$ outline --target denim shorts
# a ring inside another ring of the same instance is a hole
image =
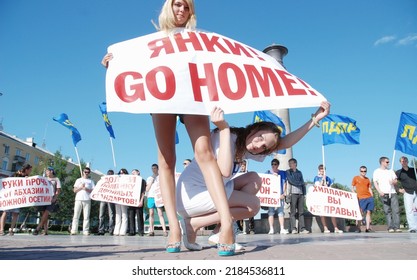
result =
[[[282,206],[280,207],[269,207],[268,212],[268,216],[273,216],[276,212],[278,216],[284,216],[284,207]]]
[[[361,199],[360,198],[359,203],[360,209],[364,212],[369,211],[373,211],[374,209],[374,198],[372,197],[369,198]]]

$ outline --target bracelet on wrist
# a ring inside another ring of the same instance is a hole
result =
[[[311,114],[311,119],[313,123],[316,127],[320,127],[320,123],[316,120],[316,116],[313,114]]]

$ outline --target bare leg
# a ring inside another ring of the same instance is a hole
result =
[[[161,208],[157,208],[158,215],[159,217],[159,221],[160,221],[164,234],[166,231],[166,225],[162,209]]]
[[[3,211],[0,219],[0,233],[3,234],[4,234],[5,220],[6,222],[7,212],[5,211]]]
[[[320,216],[321,221],[323,226],[324,231],[328,231],[328,228],[326,222],[326,217],[324,216]]]
[[[9,234],[13,235],[14,232],[13,231],[16,226],[19,214],[20,213],[12,213],[12,217],[11,226],[9,230],[9,232],[12,232]]]
[[[285,229],[284,220],[284,216],[278,216],[278,218],[280,226],[280,231],[283,232],[281,231]]]
[[[154,210],[155,209],[151,208],[149,210],[149,230],[150,234],[152,232],[154,232]]]
[[[370,229],[371,221],[371,211],[367,210],[366,213],[366,229]]]
[[[176,188],[175,183],[175,164],[176,160],[175,143],[176,115],[168,114],[152,114],[153,121],[156,140],[157,140],[158,152],[159,178],[161,189],[161,193],[169,224],[170,232],[168,244],[173,244],[181,241],[181,231],[177,215],[176,206],[176,199],[175,192]]]
[[[269,215],[268,217],[269,227],[270,231],[274,231],[274,215]]]
[[[43,211],[41,218],[41,220],[37,228],[38,231],[41,230],[42,227],[44,227],[45,234],[46,232],[47,234],[48,227],[47,220],[48,222],[49,215],[49,211],[45,210],[46,211]]]
[[[211,144],[209,118],[205,116],[188,115],[184,117],[184,122],[191,140],[195,155],[195,158],[201,170],[210,195],[219,214],[219,219],[216,221],[221,223],[222,227],[219,240],[220,243],[229,244],[234,244],[233,226],[232,225],[233,221],[226,195],[221,173],[214,155]]]
[[[331,220],[334,227],[335,231],[338,230],[339,230],[338,227],[336,217],[331,217]]]

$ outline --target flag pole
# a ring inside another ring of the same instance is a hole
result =
[[[392,159],[391,170],[394,170],[394,166],[395,158],[396,150],[394,149],[393,155]]]
[[[112,150],[113,161],[115,170],[116,170],[116,162],[115,157],[113,144],[112,137],[110,137],[111,148]]]
[[[324,170],[325,173],[325,169],[326,165],[325,162],[324,149],[324,145],[322,145],[322,159]]]
[[[76,146],[74,146],[76,154],[77,157],[80,170],[80,174],[82,177],[82,170],[79,156],[78,151]]]

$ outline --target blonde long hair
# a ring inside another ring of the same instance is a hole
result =
[[[173,11],[173,5],[175,0],[166,0],[161,10],[159,17],[159,26],[152,21],[153,24],[158,31],[168,31],[180,27],[175,25],[175,17]],[[195,13],[194,0],[182,0],[188,4],[190,14],[188,19],[182,27],[189,29],[195,29],[197,22]]]

